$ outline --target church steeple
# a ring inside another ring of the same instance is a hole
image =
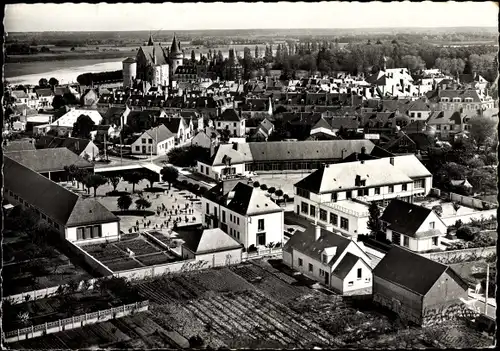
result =
[[[150,34],[147,46],[154,46],[154,43],[151,32],[150,33]]]
[[[172,43],[170,52],[173,54],[174,53],[178,53],[176,52],[180,51],[180,43],[177,42],[177,40],[175,32],[174,31],[174,35]]]

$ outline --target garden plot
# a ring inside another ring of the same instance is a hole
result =
[[[101,261],[104,265],[114,272],[116,272],[144,267],[136,260],[135,259],[126,257],[108,261],[109,260],[105,260]]]
[[[169,252],[159,252],[159,253],[141,256],[140,257],[136,257],[136,260],[140,262],[146,266],[158,265],[159,264],[164,264],[177,261],[179,259],[173,255],[168,253]]]
[[[128,252],[127,248],[133,252],[135,256],[139,256],[161,252],[161,250],[155,247],[146,241],[141,238],[137,239],[130,240],[124,241],[120,241],[113,244],[116,246],[126,252]]]
[[[102,244],[97,244],[81,246],[81,248],[97,260],[101,261],[104,259],[110,261],[120,258],[124,258],[129,257],[124,251],[112,244]]]

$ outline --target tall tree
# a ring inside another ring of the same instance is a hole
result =
[[[196,62],[196,58],[194,48],[191,52],[191,62],[194,64]]]
[[[91,134],[90,134],[92,130],[95,125],[95,122],[87,115],[81,114],[77,119],[73,126],[72,135],[72,137],[77,137],[86,139],[90,139],[91,138]]]
[[[159,179],[159,178],[158,174],[151,172],[146,172],[144,178],[150,182],[150,188],[153,188],[154,183],[158,181]]]
[[[494,140],[496,131],[497,123],[494,119],[479,116],[475,116],[469,120],[470,132],[470,136],[476,146],[478,151],[479,151],[481,147],[485,147],[489,144]]]
[[[39,81],[39,86],[40,88],[44,88],[49,86],[49,83],[47,79],[45,78],[41,78]]]
[[[48,82],[51,87],[53,88],[58,85],[59,85],[59,81],[55,78],[53,77],[51,78],[50,78]]]
[[[255,47],[255,59],[258,59],[259,57],[259,48],[257,44]]]
[[[178,170],[174,167],[170,166],[166,166],[161,170],[162,180],[169,183],[169,191],[171,187],[171,184],[177,180],[179,174]]]
[[[135,191],[135,185],[139,183],[140,181],[144,179],[144,174],[140,172],[134,171],[136,172],[126,173],[123,175],[123,179],[129,183],[132,184],[133,188],[132,189],[132,193],[136,192]]]
[[[118,185],[121,179],[121,178],[117,176],[113,176],[108,178],[109,183],[112,185],[113,189],[113,191],[116,191]]]
[[[377,235],[381,230],[380,214],[380,210],[378,206],[375,202],[371,202],[370,206],[369,207],[369,218],[367,224],[368,229],[370,229],[373,235]]]
[[[107,178],[99,174],[92,174],[87,176],[85,182],[88,187],[94,189],[94,197],[96,197],[96,193],[98,188],[101,186],[106,184],[108,180],[107,179]]]
[[[151,207],[151,202],[150,202],[144,198],[141,197],[135,201],[136,207],[139,210],[147,209],[147,208]]]
[[[224,60],[224,57],[221,50],[219,50],[217,54],[217,61],[220,65]]]

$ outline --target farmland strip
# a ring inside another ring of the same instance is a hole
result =
[[[196,303],[202,306],[208,310],[213,314],[214,319],[217,317],[228,325],[232,326],[231,330],[234,335],[234,331],[237,330],[241,332],[241,333],[245,332],[245,328],[244,330],[241,325],[234,320],[233,320],[216,308],[214,308],[213,304],[203,299],[201,300],[196,301]]]
[[[214,326],[213,330],[215,333],[220,335],[224,337],[226,333],[227,334],[230,334],[230,330],[228,329],[226,325],[221,324],[214,320],[211,320],[209,316],[198,306],[194,305],[194,303],[188,303],[185,307],[204,324],[210,324],[210,323]],[[225,333],[221,332],[225,330],[227,332],[224,334]]]

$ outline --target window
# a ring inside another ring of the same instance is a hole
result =
[[[319,269],[319,273],[321,277],[325,276],[325,271],[324,271],[321,269]]]
[[[17,200],[19,199],[18,195],[14,195],[14,199]]]
[[[310,206],[310,216],[315,217],[316,215],[316,211],[315,206],[311,205]]]
[[[221,122],[218,122],[218,126],[221,127]]]
[[[325,254],[323,254],[322,257],[322,262],[323,264],[327,264],[328,263],[327,259],[327,255]]]
[[[403,238],[403,246],[408,247],[409,247],[409,237],[405,236]]]
[[[45,214],[42,214],[42,219],[46,220],[47,218]]]
[[[217,208],[215,205],[213,208],[214,215],[218,214],[217,213]]]
[[[340,221],[340,225],[341,229],[343,229],[347,231],[349,230],[349,222],[347,218],[341,217]]]
[[[200,169],[201,173],[204,173],[204,166],[202,165],[200,165]]]
[[[439,125],[436,125],[436,129],[439,130],[441,130],[441,125],[437,124]]]
[[[423,179],[421,179],[414,182],[414,188],[424,188],[425,186],[425,180]]]
[[[81,228],[77,228],[77,240],[81,240],[83,239],[84,229],[82,226]]]
[[[225,224],[226,220],[226,214],[224,210],[222,212],[222,222],[224,222]]]
[[[313,266],[310,262],[308,266],[308,271],[311,272],[313,272]]]
[[[359,268],[357,270],[357,279],[360,280],[362,279],[362,270],[363,269]]]
[[[410,117],[415,117],[415,113],[413,112],[412,111],[410,115],[412,116]]]
[[[230,235],[233,236],[233,230],[234,229],[230,228]]]
[[[419,113],[421,112],[417,113],[417,117],[420,118],[421,118],[421,113]]]
[[[332,193],[331,196],[331,200],[332,202],[336,202],[337,200],[337,193]]]
[[[257,244],[260,245],[265,245],[266,243],[266,238],[265,233],[258,233],[257,236]]]
[[[150,144],[154,143],[153,142],[153,141],[150,137],[148,140],[149,145]]]
[[[92,238],[92,227],[89,226],[84,228],[84,239],[88,239]]]
[[[393,232],[392,235],[392,242],[398,245],[402,244],[401,243],[401,235],[399,233]]]
[[[55,223],[54,224],[54,225],[56,229],[60,229],[60,228],[59,224]]]
[[[240,233],[241,232],[237,231],[237,239],[240,239]]]
[[[206,207],[206,213],[209,214],[210,212],[209,208],[209,204],[207,202]]]
[[[92,238],[98,238],[102,236],[101,230],[101,226],[99,225],[94,225],[92,228],[92,235],[91,233]]]
[[[53,222],[49,217],[48,222],[51,226],[53,223]]]
[[[380,193],[380,187],[376,187],[378,188],[375,188],[375,195],[379,195]]]
[[[347,191],[346,194],[346,199],[351,199],[352,197],[352,191]]]
[[[238,226],[240,223],[239,224],[240,220],[239,222],[239,217],[236,217],[236,222]],[[235,217],[234,215],[233,219]]]
[[[259,219],[258,222],[258,229],[259,231],[264,230],[264,219]]]
[[[432,245],[437,246],[438,244],[438,237],[432,237]]]
[[[303,260],[300,258],[298,258],[298,266],[303,266]]]
[[[349,281],[351,282],[348,282],[348,286],[350,287],[353,286],[354,282],[353,281]]]
[[[144,145],[146,143],[146,139],[144,138],[142,138],[141,141]]]
[[[429,225],[430,229],[435,229],[435,222],[430,222]]]
[[[395,186],[391,185],[388,187],[388,192],[391,193],[395,192],[394,191],[394,187]]]
[[[336,214],[332,213],[330,213],[330,224],[335,225],[333,226],[338,226],[338,216]]]
[[[366,186],[366,180],[360,180],[360,186],[363,186],[361,187]]]
[[[327,219],[327,211],[326,211],[322,209],[320,209],[320,220],[325,221],[326,223]]]
[[[230,222],[233,222],[233,217],[231,213],[230,216]]]
[[[309,205],[307,203],[303,202],[301,202],[301,212],[307,214],[309,213]]]
[[[402,184],[402,191],[407,191],[407,184]]]
[[[148,152],[151,152],[151,146],[148,146]]]
[[[362,196],[368,196],[369,194],[369,188],[366,188],[361,190],[362,194]]]

